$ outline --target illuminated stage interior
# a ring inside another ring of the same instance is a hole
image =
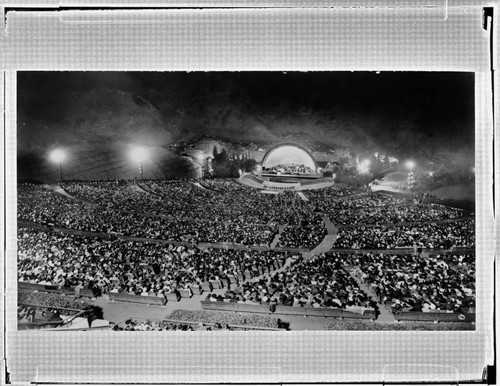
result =
[[[268,150],[254,172],[241,176],[239,180],[242,184],[263,190],[263,192],[277,192],[285,190],[296,190],[317,189],[326,187],[334,184],[333,178],[329,178],[323,177],[322,169],[318,165],[310,151],[302,146],[297,144],[287,143],[275,145],[275,146]]]

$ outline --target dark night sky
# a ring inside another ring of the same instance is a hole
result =
[[[19,72],[18,77],[18,153],[37,153],[54,146],[85,145],[91,147],[119,141],[136,141],[162,146],[200,134],[217,135],[235,139],[242,137],[251,138],[261,135],[271,137],[289,126],[327,137],[342,136],[335,128],[342,127],[345,132],[358,133],[347,141],[400,150],[405,137],[412,138],[404,150],[410,152],[416,146],[412,141],[425,142],[428,147],[450,147],[449,151],[465,148],[474,149],[474,73],[352,72],[231,73],[93,72]]]
[[[18,73],[19,113],[33,119],[56,122],[66,115],[60,108],[61,98],[66,93],[84,93],[96,89],[112,88],[143,96],[161,110],[167,103],[180,105],[215,94],[230,93],[237,96],[243,94],[265,114],[288,107],[292,110],[304,108],[334,116],[337,113],[352,115],[364,114],[388,117],[397,120],[413,119],[416,123],[414,129],[428,134],[436,130],[452,130],[456,135],[471,138],[474,115],[474,78],[472,73],[384,73],[378,74],[365,72],[357,73],[334,72],[292,73],[137,73],[37,72],[33,73]]]

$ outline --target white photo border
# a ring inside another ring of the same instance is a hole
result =
[[[77,383],[311,383],[382,382],[387,379],[387,366],[404,369],[406,365],[418,366],[441,381],[480,380],[483,367],[493,362],[493,262],[495,250],[493,208],[493,127],[488,32],[481,29],[481,10],[486,4],[464,2],[455,7],[370,8],[366,3],[360,7],[221,9],[184,9],[154,11],[13,11],[6,16],[5,93],[5,199],[5,257],[0,266],[5,274],[6,316],[4,322],[7,364],[12,382]],[[454,71],[475,73],[476,137],[476,204],[477,318],[476,331],[441,332],[399,331],[309,331],[280,334],[263,332],[220,334],[153,333],[67,332],[17,331],[15,311],[17,307],[16,264],[16,72],[25,70],[202,71],[347,71]],[[413,380],[410,373],[402,373],[398,381]]]

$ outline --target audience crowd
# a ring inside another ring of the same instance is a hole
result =
[[[277,262],[282,265],[288,257],[287,252],[263,250],[236,250],[209,248],[202,250],[196,247],[191,247],[122,240],[110,240],[94,237],[57,233],[20,227],[18,234],[18,280],[40,284],[49,284],[73,288],[78,286],[94,290],[95,297],[108,292],[122,292],[136,295],[166,297],[166,294],[177,289],[191,289],[211,280],[221,280],[240,275],[257,276],[266,271],[274,270]]]
[[[353,228],[341,228],[338,233],[338,238],[334,244],[334,248],[348,249],[388,249],[405,247],[410,248],[414,247],[437,248],[448,249],[454,247],[474,247],[475,243],[475,232],[473,220],[468,220],[438,223],[416,223],[411,225],[381,226],[370,227],[366,226],[360,226]]]
[[[332,222],[338,225],[356,225],[360,224],[369,225],[397,224],[402,223],[427,222],[447,220],[465,216],[466,214],[463,210],[435,204],[429,204],[407,203],[408,204],[390,205],[379,207],[370,207],[351,210],[347,209],[337,210],[328,210],[327,214],[330,218]]]
[[[257,328],[261,327],[279,329],[279,320],[268,316],[258,315],[244,315],[206,311],[175,310],[164,320],[152,320],[132,317],[122,322],[109,326],[113,331],[170,331],[174,330],[183,331],[206,331],[229,330],[236,330]]]
[[[315,256],[308,260],[299,261],[287,267],[282,271],[271,275],[267,278],[245,283],[237,288],[226,291],[224,296],[212,294],[208,296],[207,300],[233,302],[248,304],[278,304],[297,307],[308,306],[318,308],[339,308],[354,312],[361,312],[365,310],[374,310],[377,304],[365,293],[359,287],[357,283],[341,266],[341,259],[332,254]]]
[[[216,221],[212,218],[187,218],[172,216],[161,216],[147,215],[138,207],[136,212],[131,212],[86,205],[50,191],[41,186],[30,186],[20,185],[18,189],[19,193],[18,204],[18,219],[44,224],[52,224],[56,226],[86,231],[106,233],[117,233],[129,236],[149,238],[191,243],[196,242],[230,243],[246,245],[252,245],[269,246],[273,240],[277,230],[275,225],[257,225]]]
[[[204,325],[199,326],[181,322],[177,323],[171,322],[166,322],[159,320],[147,320],[127,319],[126,321],[120,324],[114,324],[109,327],[113,331],[189,331],[202,330]]]
[[[327,232],[324,224],[319,216],[318,216],[315,222],[310,224],[292,227],[285,227],[280,234],[278,242],[278,246],[283,247],[305,248],[314,249],[323,239]]]
[[[438,311],[447,312],[460,312],[465,309],[475,308],[475,256],[471,254],[439,254],[423,258],[415,255],[368,254],[344,255],[344,262],[355,266],[354,274],[369,285],[379,298],[381,304],[387,304],[393,312],[410,311],[434,312]]]
[[[397,196],[379,193],[369,194],[360,189],[341,184],[326,189],[305,191],[310,202],[303,201],[294,191],[273,195],[264,195],[235,181],[221,180],[140,181],[139,185],[126,185],[113,182],[69,182],[62,184],[66,191],[92,205],[57,194],[44,185],[18,184],[18,219],[35,223],[90,232],[163,240],[167,243],[114,239],[97,235],[76,235],[24,227],[18,229],[18,280],[34,283],[78,289],[91,289],[96,297],[109,292],[166,298],[168,294],[181,289],[194,292],[207,282],[232,283],[224,295],[209,294],[207,300],[239,303],[339,308],[356,312],[376,309],[376,304],[345,269],[347,265],[394,312],[409,310],[457,312],[462,309],[474,307],[475,279],[474,255],[453,253],[453,247],[475,247],[475,223],[463,211],[439,205],[421,203]],[[323,239],[327,231],[319,213],[325,213],[339,228],[333,251],[304,260],[289,252],[268,249],[281,228],[276,247],[314,249]],[[407,255],[358,253],[336,253],[334,249],[388,249],[417,247],[441,251],[430,257]],[[163,325],[149,321],[114,328],[136,330],[195,329],[186,325]],[[33,320],[35,314],[27,307],[20,307],[19,320]],[[237,246],[242,249],[223,248],[222,243]],[[262,250],[250,249],[243,246],[260,246]],[[274,272],[286,262],[290,263],[282,270]],[[253,282],[240,280],[257,277]],[[232,324],[218,321],[220,326]]]
[[[137,212],[160,216],[168,216],[191,220],[200,218],[218,222],[224,222],[242,224],[297,224],[303,218],[307,218],[314,215],[313,211],[296,195],[292,193],[280,195],[265,195],[259,194],[258,190],[243,186],[232,179],[203,180],[203,185],[195,180],[177,180],[141,181],[137,184],[144,190],[138,190],[137,186],[125,185],[118,185],[114,182],[76,182],[66,183],[62,185],[67,192],[74,196],[107,208]],[[144,191],[152,193],[147,195]]]
[[[407,203],[410,199],[406,197],[399,196],[383,193],[367,193],[361,188],[353,188],[346,185],[339,184],[323,189],[313,190],[309,190],[305,193],[314,206],[316,211],[327,213],[341,209],[348,209],[369,208],[391,206]]]

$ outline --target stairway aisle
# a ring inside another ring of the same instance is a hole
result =
[[[349,274],[358,284],[361,290],[370,296],[372,300],[374,300],[378,305],[379,314],[377,318],[376,322],[391,323],[397,323],[392,314],[384,305],[380,304],[377,297],[370,288],[361,281],[361,279],[356,276],[352,273],[352,270],[346,269]]]
[[[273,240],[270,245],[270,249],[272,249],[276,248],[280,238],[281,234],[286,226],[284,225],[279,225],[278,228],[278,232],[275,236]]]
[[[303,201],[308,202],[309,202],[309,200],[306,195],[302,192],[297,192],[297,194]]]
[[[309,258],[316,255],[327,252],[331,250],[337,238],[338,229],[336,227],[330,220],[326,215],[321,215],[326,228],[327,233],[323,239],[310,253]]]
[[[319,244],[311,251],[312,255],[316,255],[330,251],[336,239],[336,235],[326,235],[320,244]]]
[[[335,225],[330,219],[327,215],[323,214],[321,216],[327,230],[327,234],[330,235],[335,235],[336,238],[338,232],[338,228]]]
[[[98,204],[76,197],[66,192],[60,185],[56,184],[49,184],[51,185],[46,185],[55,193],[64,196],[72,200],[80,202],[86,205],[97,207],[99,206]]]

